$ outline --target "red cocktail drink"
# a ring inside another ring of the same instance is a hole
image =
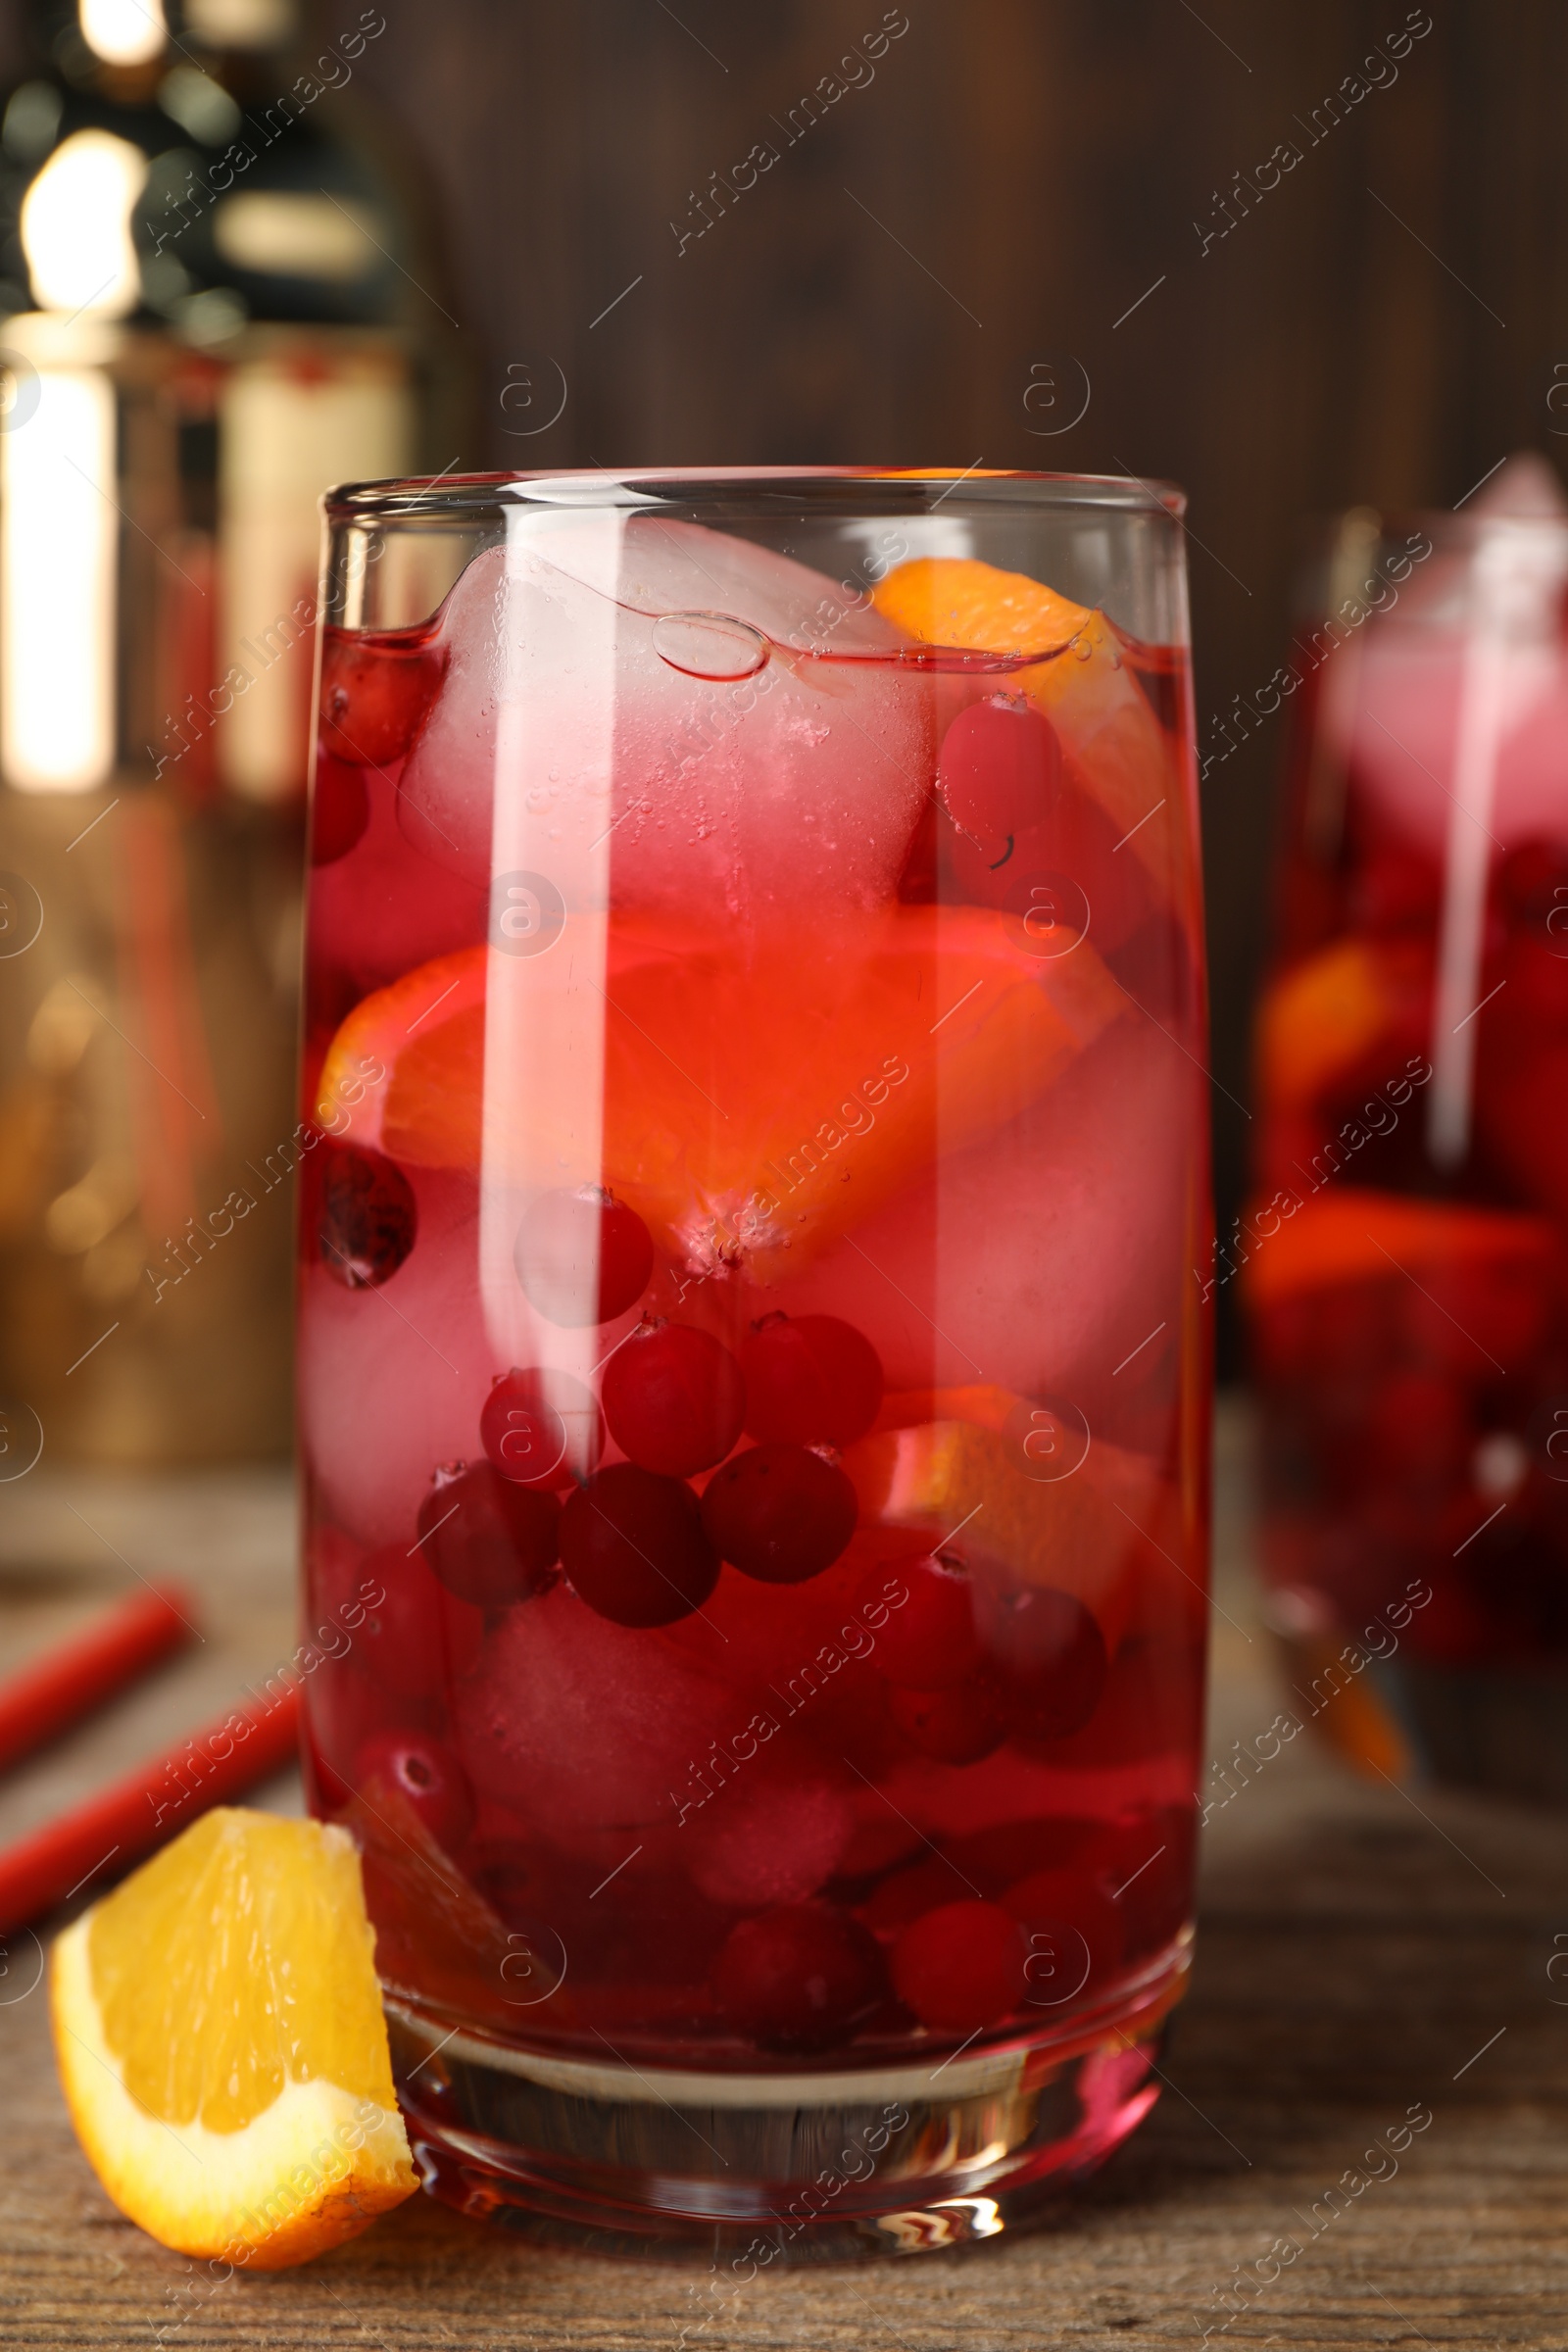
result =
[[[1103,2155],[1150,2104],[1149,2045],[1185,1971],[1204,1629],[1207,1339],[1195,1266],[1207,1247],[1201,958],[1177,507],[1122,485],[786,476],[481,483],[351,494],[334,503],[311,907],[301,1362],[311,1624],[343,1626],[348,1646],[311,1685],[313,1800],[360,1838],[406,2102],[443,2195],[633,2238],[729,2227],[769,2242],[911,2243],[944,2199],[981,2192],[993,2217],[1047,2177]]]

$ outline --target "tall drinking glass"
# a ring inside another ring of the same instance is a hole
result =
[[[465,2210],[601,2243],[717,2242],[734,2268],[990,2235],[1118,2144],[1157,2095],[1151,2060],[1187,1970],[1206,1560],[1208,1186],[1200,898],[1180,494],[1118,480],[841,470],[371,483],[330,497],[310,911],[299,1356],[311,1640],[344,1660],[311,1685],[311,1801],[360,1840],[401,2094],[431,2188]]]

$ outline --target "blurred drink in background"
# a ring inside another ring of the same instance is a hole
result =
[[[1274,961],[1259,1009],[1255,1195],[1215,1274],[1241,1277],[1263,1403],[1266,1571],[1296,1688],[1331,1738],[1390,1775],[1415,1766],[1456,1782],[1568,1799],[1568,508],[1544,463],[1513,459],[1464,513],[1387,531],[1366,513],[1342,524],[1325,587],[1276,684],[1292,697],[1293,744]]]
[[[35,12],[37,68],[2,102],[0,159],[0,1389],[56,1458],[164,1464],[282,1453],[289,1444],[288,1290],[303,824],[321,490],[347,474],[440,470],[461,455],[461,373],[420,187],[355,86],[385,17],[354,6],[308,45],[292,0],[85,0]]]

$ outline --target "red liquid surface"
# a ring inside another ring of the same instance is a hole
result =
[[[1568,807],[1520,711],[1508,709],[1482,823],[1454,808],[1463,641],[1415,622],[1374,642],[1358,674],[1359,646],[1335,656],[1301,698],[1279,953],[1259,1020],[1259,1136],[1254,1202],[1218,1259],[1218,1281],[1241,1280],[1264,1408],[1265,1557],[1291,1631],[1445,1663],[1489,1665],[1558,1658],[1568,1649],[1568,1365],[1564,1313],[1568,1197]],[[1534,655],[1556,726],[1564,664],[1554,645]],[[1477,913],[1469,952],[1454,919],[1454,897],[1470,890]]]
[[[885,879],[831,901],[835,778],[857,704],[835,706],[807,878],[792,896],[793,826],[712,888],[635,827],[640,776],[615,736],[599,904],[572,887],[547,949],[514,954],[447,802],[426,798],[455,849],[433,856],[418,745],[440,710],[443,647],[330,637],[335,760],[359,745],[366,822],[332,768],[331,830],[312,886],[300,1281],[309,1629],[324,1654],[308,1687],[313,1801],[360,1838],[382,1978],[437,2014],[588,2060],[755,2069],[868,2062],[1130,2013],[1188,1920],[1204,1633],[1207,1324],[1191,1268],[1207,1250],[1200,984],[1184,665],[1102,631],[1078,682],[1104,698],[1092,713],[963,662],[888,662],[876,686],[917,770],[871,848]],[[723,764],[732,687],[689,690]],[[970,835],[949,815],[941,745],[963,725],[961,793]],[[1120,805],[1096,765],[1095,727],[1119,712]],[[1129,789],[1152,813],[1134,845],[1118,846]],[[570,729],[547,790],[572,791]]]

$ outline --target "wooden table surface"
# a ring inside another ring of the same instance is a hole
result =
[[[1568,1817],[1357,1782],[1301,1737],[1211,1817],[1206,1832],[1198,1969],[1164,2062],[1168,2087],[1149,2123],[1093,2182],[1029,2235],[906,2262],[760,2276],[686,2340],[702,2347],[880,2347],[887,2352],[1121,2346],[1136,2339],[1268,2345],[1568,2346],[1568,1985],[1547,1973],[1554,1949],[1568,1950]],[[145,2238],[110,2207],[74,2146],[54,2078],[34,1942],[15,1937],[0,1986],[0,2345],[374,2347],[676,2347],[703,2266],[545,2254],[418,2199],[306,2270],[201,2288],[192,2267]],[[48,1480],[40,1470],[0,1494],[0,1642],[9,1661],[144,1574],[181,1574],[204,1595],[210,1639],[0,1789],[0,1838],[10,1837],[220,1705],[242,1679],[270,1668],[290,1645],[291,1503],[281,1478],[196,1478],[148,1490],[121,1480]],[[1233,1409],[1220,1429],[1221,1519],[1211,1754],[1256,1739],[1286,1700],[1247,1585],[1246,1423]],[[1387,2141],[1411,2109],[1432,2119],[1396,2155]],[[287,1782],[257,1800],[298,1806]]]

